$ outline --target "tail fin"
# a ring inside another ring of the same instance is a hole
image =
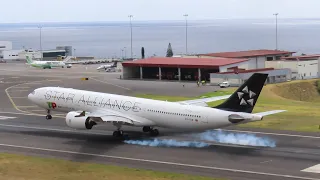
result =
[[[230,111],[237,112],[242,112],[251,113],[253,110],[262,89],[268,76],[268,74],[256,73],[254,73],[248,80],[229,97],[226,101],[219,105],[213,108]]]
[[[116,60],[112,66],[113,67],[117,67],[117,62]]]
[[[30,64],[33,62],[31,58],[28,56],[26,56],[27,63]]]

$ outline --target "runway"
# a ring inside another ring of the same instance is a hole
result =
[[[48,73],[37,73],[38,77],[22,76],[13,73],[8,75],[1,70],[0,77],[1,99],[0,124],[0,152],[7,152],[49,157],[55,157],[78,161],[94,162],[164,171],[184,173],[243,180],[272,179],[320,179],[320,170],[316,168],[311,172],[302,171],[320,163],[320,134],[284,134],[287,132],[272,132],[266,133],[262,132],[252,133],[261,138],[268,138],[275,141],[276,147],[256,147],[221,144],[214,142],[209,143],[209,146],[201,148],[177,147],[154,147],[128,144],[112,138],[113,126],[95,128],[89,131],[76,131],[69,128],[65,125],[64,114],[56,113],[54,119],[48,121],[44,117],[45,111],[29,103],[25,96],[35,88],[53,85],[70,87],[112,93],[132,95],[139,93],[163,94],[170,93],[186,96],[198,95],[206,91],[213,91],[215,87],[196,88],[196,84],[188,84],[184,87],[179,83],[153,82],[151,87],[148,82],[117,80],[117,74],[107,73],[90,75],[97,80],[82,81],[78,78],[97,72],[87,73],[78,73],[76,68],[65,73],[61,69]],[[163,135],[158,139],[174,139],[180,141],[193,140],[190,136],[180,134],[174,135],[171,130],[159,129]],[[142,133],[140,128],[127,128],[122,129],[130,134],[131,139],[136,140],[149,139],[146,135]],[[223,131],[227,133],[239,134],[238,129],[234,131]],[[55,77],[54,73],[59,72],[59,77]],[[29,71],[37,71],[33,69]],[[51,77],[44,77],[46,75]]]

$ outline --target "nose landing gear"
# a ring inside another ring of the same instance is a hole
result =
[[[52,119],[52,115],[50,114],[50,110],[47,110],[46,120],[47,119],[48,120]]]

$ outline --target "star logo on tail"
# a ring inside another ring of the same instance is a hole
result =
[[[240,105],[248,105],[248,104],[252,106],[253,106],[254,102],[254,101],[253,97],[256,96],[256,93],[255,93],[248,89],[247,85],[245,88],[243,88],[241,92],[237,92],[239,100],[240,100]],[[243,98],[245,94],[249,94],[249,98],[251,99],[247,100],[246,100]]]

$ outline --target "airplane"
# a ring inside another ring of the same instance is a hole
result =
[[[47,110],[47,114],[46,119],[52,119],[51,111],[64,112],[68,112],[65,119],[67,126],[80,130],[87,130],[91,129],[96,125],[112,123],[118,129],[113,132],[113,136],[117,138],[129,137],[121,130],[122,126],[129,126],[142,127],[143,132],[148,133],[152,136],[159,136],[159,131],[156,127],[176,129],[182,129],[185,131],[192,132],[212,129],[216,129],[239,124],[261,121],[265,116],[286,111],[287,110],[278,110],[256,113],[252,113],[261,91],[268,76],[268,74],[255,73],[231,95],[205,98],[185,101],[173,102],[141,98],[83,90],[70,88],[56,87],[42,87],[36,89],[28,95],[28,99],[34,104]],[[218,101],[216,100],[228,99],[219,105],[214,107],[209,107],[207,102]]]
[[[107,69],[114,68],[118,67],[117,66],[117,62],[116,60],[113,64],[103,65],[102,65],[97,68],[98,71],[103,70],[107,71]]]
[[[32,60],[29,56],[26,56],[27,63],[25,64],[31,65],[33,67],[41,68],[45,69],[47,68],[49,69],[59,67],[63,68],[66,67],[68,68],[72,66],[68,65],[61,61],[36,61]]]

